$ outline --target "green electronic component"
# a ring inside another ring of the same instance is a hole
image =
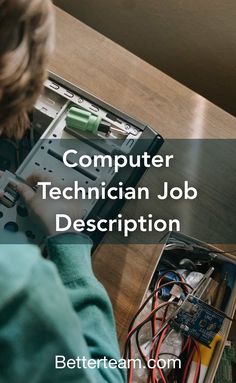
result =
[[[236,353],[234,348],[231,342],[227,342],[227,344],[224,350],[221,361],[218,368],[215,379],[215,383],[232,383],[236,380],[233,379],[232,368],[232,364],[236,363]]]
[[[127,136],[128,133],[120,128],[112,126],[110,123],[103,120],[102,117],[94,115],[90,112],[76,107],[71,107],[67,113],[66,122],[67,128],[77,131],[79,130],[85,132],[89,132],[95,134],[99,132],[109,136],[111,132],[124,136]]]
[[[81,130],[79,131],[94,133],[92,134],[102,133],[107,137],[112,133],[116,135],[115,136],[119,135],[120,136],[127,136],[129,133],[120,127],[113,126],[108,122],[103,120],[102,117],[94,115],[90,112],[80,108],[76,107],[71,107],[67,113],[66,118],[66,126],[70,129],[76,131]]]
[[[84,131],[90,132],[96,134],[99,129],[102,119],[101,117],[93,115],[93,114],[85,110],[74,107],[71,107],[68,112],[66,117],[66,121],[67,125],[69,128]]]

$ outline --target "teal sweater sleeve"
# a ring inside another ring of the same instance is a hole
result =
[[[124,370],[117,368],[107,368],[109,360],[118,361],[120,357],[111,305],[107,294],[102,286],[95,277],[92,270],[90,253],[92,244],[88,238],[74,234],[67,234],[48,238],[48,251],[50,260],[43,259],[38,248],[28,244],[0,244],[0,289],[1,293],[0,306],[0,381],[4,383],[50,383],[57,382],[106,383],[119,383],[125,381]],[[55,362],[57,355],[59,360],[64,362],[58,365],[65,368],[55,369]],[[89,369],[87,363],[93,359],[100,362]]]

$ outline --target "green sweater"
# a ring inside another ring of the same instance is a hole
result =
[[[6,244],[6,234],[0,234],[0,383],[39,383],[80,382],[93,383],[108,382],[117,383],[126,381],[124,370],[117,368],[108,368],[101,362],[99,368],[87,368],[77,364],[72,368],[55,369],[55,358],[58,354],[66,363],[69,359],[84,358],[84,364],[90,359],[120,359],[111,304],[103,287],[97,280],[92,271],[90,255],[92,244],[87,237],[76,234],[65,234],[48,238],[47,247],[50,260],[43,259],[38,247],[28,244],[22,234],[9,234],[9,242],[18,244]]]

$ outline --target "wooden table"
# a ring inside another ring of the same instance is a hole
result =
[[[236,138],[236,119],[220,109],[199,95],[190,90],[142,60],[64,12],[56,8],[56,48],[49,68],[54,72],[119,109],[151,126],[166,138]],[[97,250],[94,259],[94,269],[96,274],[108,291],[113,304],[116,319],[118,335],[121,347],[124,340],[129,322],[140,303],[159,257],[161,245],[102,245]]]

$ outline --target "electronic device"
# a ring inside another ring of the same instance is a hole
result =
[[[27,142],[17,143],[16,153],[10,157],[8,149],[3,162],[2,170],[9,170],[16,175],[17,179],[25,180],[35,171],[41,171],[54,176],[66,184],[70,183],[72,179],[78,179],[81,186],[94,186],[99,187],[102,181],[106,182],[107,187],[116,186],[122,180],[124,187],[136,185],[145,171],[145,167],[135,168],[125,167],[117,173],[111,168],[90,168],[86,169],[65,167],[62,157],[66,149],[74,149],[78,151],[79,155],[88,154],[92,157],[96,154],[110,154],[121,153],[134,155],[146,152],[152,156],[157,153],[163,143],[163,138],[151,128],[139,122],[54,74],[49,72],[49,77],[44,86],[44,90],[38,100],[31,115],[31,128]],[[5,175],[3,184],[7,190],[0,206],[0,228],[14,227],[13,231],[20,231],[25,232],[31,242],[39,244],[43,241],[43,234],[34,226],[26,213],[26,209],[22,205],[22,201],[18,201],[14,190],[10,189]],[[78,217],[84,219],[92,218],[96,219],[116,217],[124,202],[123,200],[108,200],[104,201],[84,200],[78,203]],[[72,129],[67,122],[68,114],[74,107],[86,115],[88,119],[99,121],[100,128],[92,132],[81,129],[76,131]],[[92,236],[94,243],[98,244],[102,237],[102,232],[95,232]],[[11,158],[19,159],[15,170],[11,163]]]
[[[172,327],[173,328],[182,332],[186,336],[190,336],[204,345],[209,346],[212,341],[216,335],[220,332],[222,326],[225,318],[225,314],[211,306],[197,297],[191,294],[189,294],[185,301],[182,304],[173,317],[170,322]]]
[[[234,316],[236,304],[236,265],[235,256],[201,241],[178,232],[168,232],[162,239],[163,247],[160,255],[158,252],[158,263],[150,281],[148,289],[138,310],[131,321],[128,329],[124,352],[124,358],[141,359],[142,368],[128,367],[128,380],[132,382],[140,381],[149,382],[150,377],[165,381],[184,381],[188,383],[197,382],[212,383],[230,328]],[[154,359],[156,368],[152,369]],[[161,370],[159,366],[164,366]]]

